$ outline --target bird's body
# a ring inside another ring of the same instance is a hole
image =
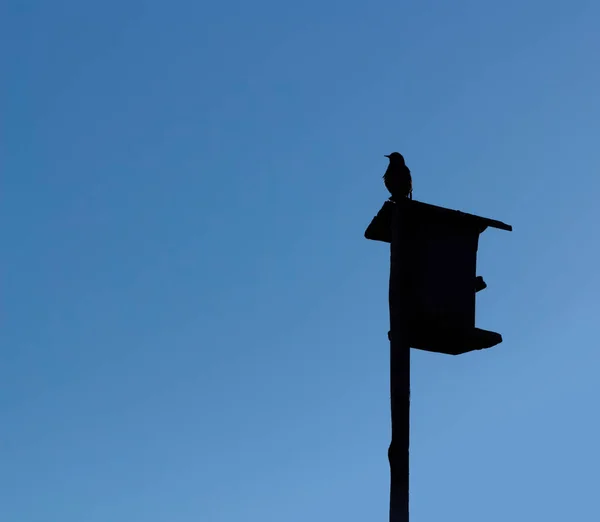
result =
[[[406,166],[404,158],[400,153],[396,152],[385,156],[389,158],[390,163],[383,177],[385,186],[391,194],[390,200],[396,201],[398,198],[407,197],[412,199],[412,180],[409,168]]]

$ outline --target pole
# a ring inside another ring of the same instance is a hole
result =
[[[408,335],[408,314],[410,309],[409,276],[409,237],[407,225],[407,205],[401,200],[394,205],[392,223],[391,259],[389,295],[390,313],[390,381],[391,403],[391,442],[388,451],[388,457],[390,465],[390,509],[389,518],[390,522],[409,522],[409,448],[410,426],[410,343]]]

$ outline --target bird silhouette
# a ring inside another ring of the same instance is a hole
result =
[[[390,200],[395,201],[399,198],[406,197],[412,199],[412,182],[411,173],[405,162],[404,157],[398,151],[384,156],[389,158],[389,164],[383,178],[385,186],[391,194]]]

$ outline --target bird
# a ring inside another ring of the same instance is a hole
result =
[[[391,194],[390,200],[395,201],[399,198],[406,197],[412,200],[412,181],[410,169],[406,166],[404,157],[398,152],[394,152],[388,155],[384,155],[389,159],[389,164],[383,178],[385,186]]]

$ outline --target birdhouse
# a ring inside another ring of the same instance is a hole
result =
[[[502,341],[501,334],[475,328],[475,293],[487,286],[482,278],[476,276],[476,264],[479,236],[488,227],[511,231],[512,227],[501,222],[407,199],[397,202],[387,201],[366,230],[365,238],[392,243],[392,259],[396,248],[396,255],[401,256],[402,288],[400,294],[390,287],[390,305],[393,311],[395,304],[394,295],[401,295],[403,317],[411,347],[424,350],[455,355],[494,346]],[[400,279],[391,277],[392,284],[398,284]]]

